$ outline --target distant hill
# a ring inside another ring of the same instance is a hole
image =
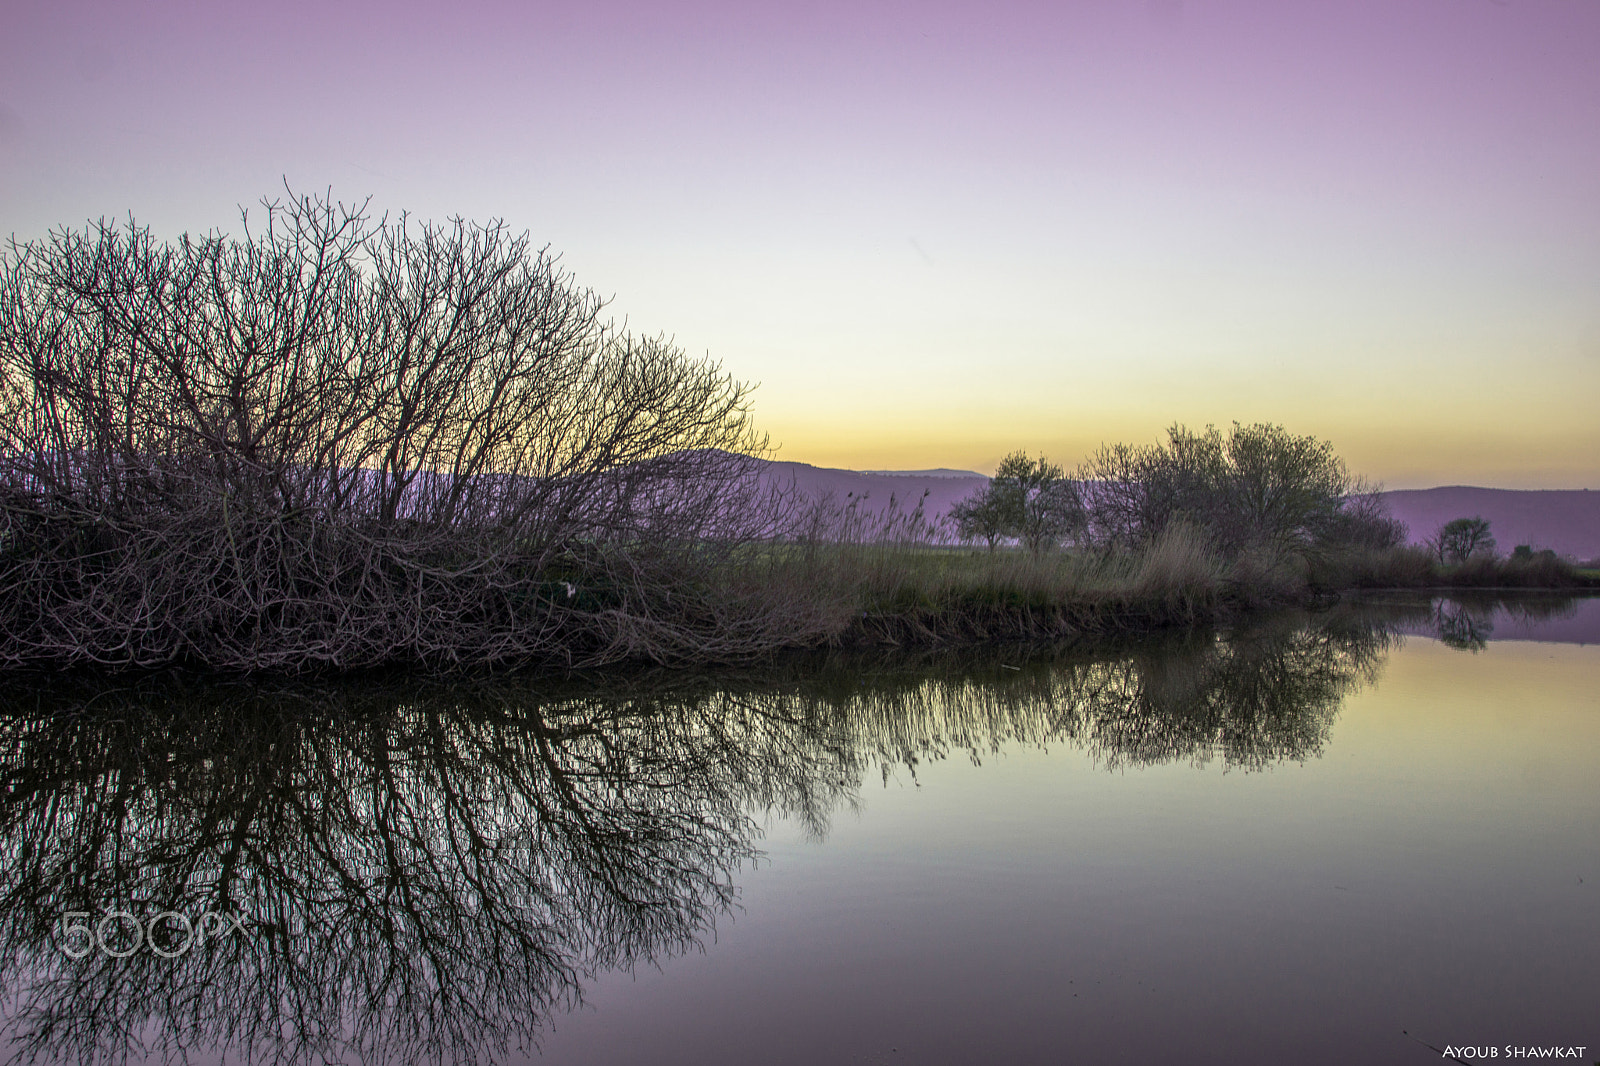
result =
[[[1454,486],[1420,490],[1396,490],[1382,494],[1394,516],[1407,524],[1410,542],[1422,543],[1444,523],[1459,517],[1481,517],[1489,521],[1499,552],[1508,554],[1517,544],[1528,544],[1537,549],[1550,548],[1563,555],[1585,560],[1600,557],[1600,493],[1583,490],[1514,490]]]
[[[988,480],[984,476],[971,471],[946,468],[909,471],[887,470],[869,470],[856,472],[862,474],[878,476],[924,478],[938,479],[943,478],[953,478],[964,479],[981,478]]]
[[[1584,560],[1600,557],[1600,493],[1583,490],[1514,490],[1452,486],[1421,490],[1397,490],[1382,494],[1395,517],[1407,524],[1410,542],[1422,543],[1444,523],[1454,518],[1479,516],[1489,521],[1500,551],[1507,554],[1519,543]],[[818,467],[798,462],[769,462],[765,476],[776,483],[789,484],[814,499],[830,493],[842,503],[864,497],[863,509],[878,513],[892,500],[909,509],[927,492],[924,512],[933,519],[986,484],[989,478],[976,472],[944,468],[908,471],[858,471]]]
[[[955,503],[987,484],[989,478],[976,472],[944,469],[915,471],[861,471],[821,468],[798,462],[770,462],[763,478],[775,484],[789,485],[815,500],[830,494],[843,506],[855,499],[865,499],[859,508],[865,512],[880,513],[893,501],[907,511],[926,495],[924,514],[931,519],[943,514]]]

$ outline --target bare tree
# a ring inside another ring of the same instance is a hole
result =
[[[423,224],[292,192],[243,217],[242,237],[212,233],[163,243],[130,220],[8,245],[0,268],[0,662],[65,661],[144,666],[186,658],[231,667],[355,666],[395,660],[438,663],[745,655],[790,621],[765,616],[758,597],[724,594],[705,573],[719,552],[769,530],[750,456],[766,446],[749,419],[749,388],[662,338],[636,337],[602,320],[603,300],[575,284],[552,256],[498,222]]]
[[[1490,522],[1477,516],[1469,518],[1459,518],[1443,524],[1429,542],[1440,562],[1451,562],[1460,563],[1479,555],[1492,555],[1496,546],[1495,538],[1490,534]]]

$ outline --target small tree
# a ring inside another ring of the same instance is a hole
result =
[[[1043,456],[1033,460],[1022,450],[1003,458],[990,485],[991,493],[997,496],[1010,533],[1032,552],[1039,552],[1077,534],[1083,526],[1084,511],[1075,484],[1065,479],[1061,466],[1048,462]]]
[[[1008,527],[1005,511],[999,494],[993,491],[993,482],[966,498],[954,504],[949,513],[959,538],[964,541],[985,540],[989,551],[993,551],[997,543],[1007,535]]]
[[[1450,562],[1461,563],[1476,555],[1492,555],[1496,542],[1490,531],[1490,522],[1477,516],[1470,518],[1458,518],[1442,525],[1431,542],[1440,562]]]
[[[1033,460],[1020,450],[1003,459],[990,483],[953,507],[949,513],[962,540],[985,539],[991,552],[1000,539],[1013,538],[1034,553],[1081,534],[1085,524],[1085,513],[1075,484],[1064,478],[1062,468],[1041,457]]]
[[[1274,424],[1241,425],[1235,423],[1224,444],[1229,487],[1227,513],[1234,520],[1223,528],[1223,541],[1237,547],[1263,543],[1302,547],[1329,532],[1355,484],[1331,445],[1312,436],[1297,436]]]

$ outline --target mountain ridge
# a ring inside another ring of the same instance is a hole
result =
[[[1423,544],[1446,522],[1459,517],[1481,517],[1489,521],[1500,552],[1507,553],[1521,543],[1581,560],[1600,558],[1600,492],[1583,489],[1507,489],[1452,485],[1423,489],[1386,490],[1380,494],[1395,517],[1407,525],[1409,543]],[[990,478],[977,472],[940,468],[902,471],[831,468],[793,461],[766,460],[765,477],[787,484],[816,499],[829,494],[842,501],[865,499],[869,511],[880,511],[892,501],[906,509],[922,499],[925,513],[931,520],[948,512],[949,508],[986,484]]]

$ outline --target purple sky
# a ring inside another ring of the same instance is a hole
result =
[[[425,217],[500,217],[561,253],[580,281],[614,297],[613,312],[761,383],[756,410],[786,459],[867,468],[951,466],[985,469],[1017,446],[1072,464],[1102,440],[1152,440],[1166,424],[1269,420],[1330,439],[1355,467],[1396,487],[1444,483],[1600,487],[1600,2],[1458,0],[1310,3],[877,4],[378,4],[326,1],[312,5],[12,3],[0,20],[0,232],[29,240],[53,226],[130,212],[160,233],[237,227],[237,208],[290,183]]]

